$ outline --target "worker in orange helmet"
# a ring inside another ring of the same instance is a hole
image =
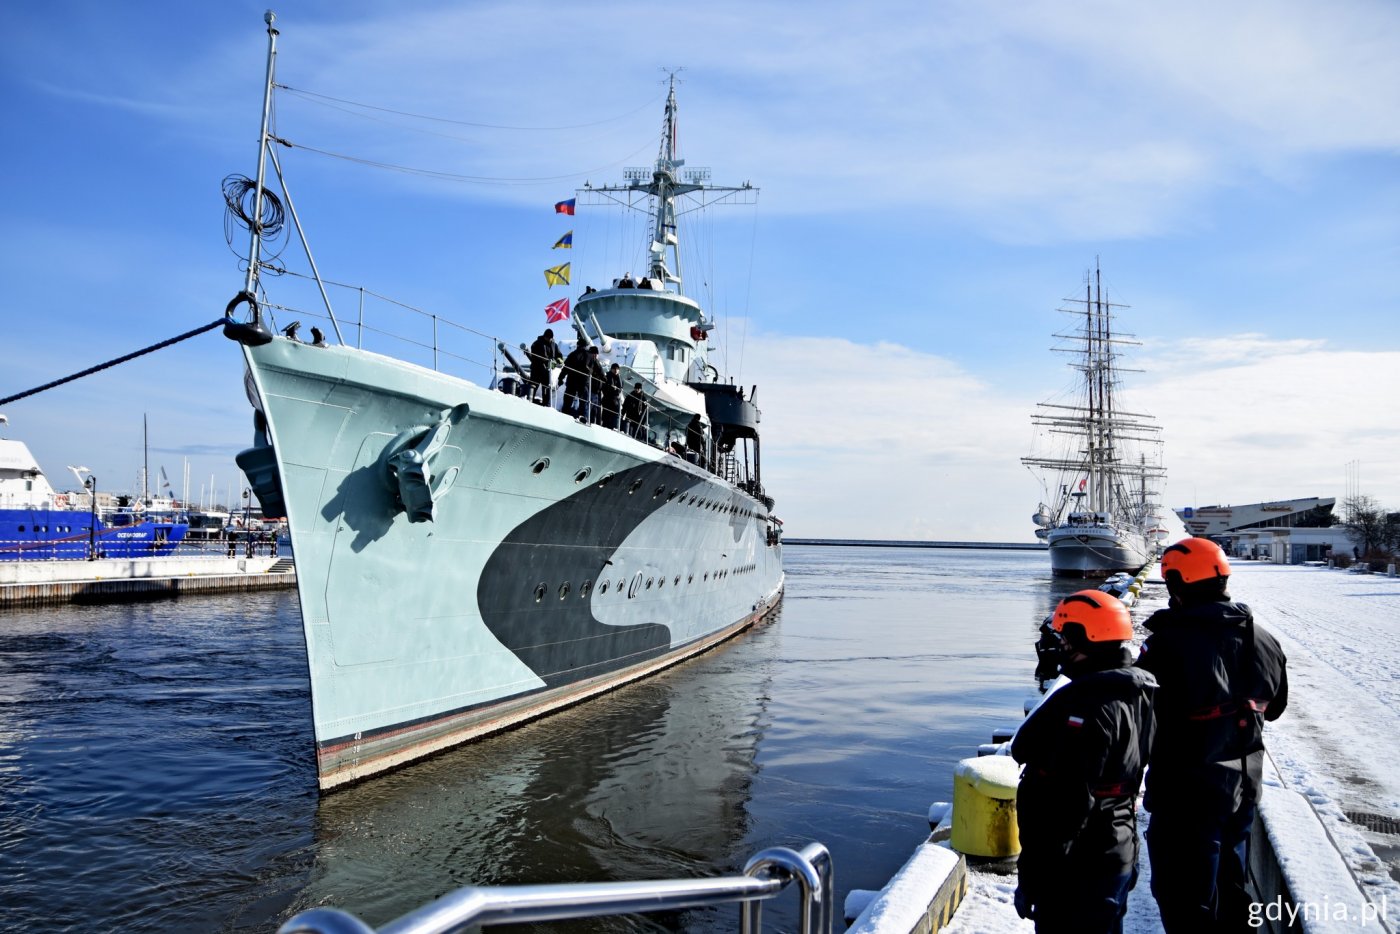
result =
[[[1021,726],[1011,744],[1012,758],[1024,765],[1016,800],[1021,845],[1015,905],[1019,915],[1034,920],[1037,933],[1119,934],[1129,892],[1137,880],[1136,798],[1154,733],[1152,705],[1157,683],[1151,674],[1133,665],[1131,618],[1121,599],[1104,592],[1086,589],[1062,599],[1051,618],[1052,631],[1063,640],[1060,669],[1070,680],[1046,696]]]
[[[1224,551],[1210,539],[1188,538],[1165,549],[1160,562],[1169,595],[1169,606],[1152,615],[1145,625],[1150,634],[1141,651],[1137,666],[1153,673],[1160,683],[1156,704],[1158,732],[1151,754],[1144,805],[1152,813],[1146,836],[1152,872],[1151,886],[1166,933],[1246,929],[1251,899],[1246,889],[1249,838],[1261,787],[1264,721],[1278,719],[1287,705],[1286,657],[1274,637],[1255,624],[1248,606],[1233,602],[1226,588],[1231,569]]]

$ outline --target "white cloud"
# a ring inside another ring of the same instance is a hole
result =
[[[1185,342],[1155,364],[1142,385],[1145,400],[1163,424],[1166,436],[1169,505],[1243,503],[1302,496],[1344,496],[1346,463],[1360,462],[1363,491],[1394,508],[1400,508],[1400,426],[1395,421],[1394,400],[1400,396],[1400,350],[1334,351],[1317,342],[1269,342],[1258,335],[1244,335],[1240,343],[1257,348],[1254,357],[1234,357],[1220,351],[1232,338],[1211,342]],[[1194,345],[1203,351],[1194,362],[1189,353]]]
[[[1087,0],[1071,12],[1050,0],[996,6],[979,2],[818,4],[797,13],[785,3],[718,3],[690,10],[625,1],[569,7],[539,1],[448,6],[412,4],[335,23],[283,16],[278,79],[309,90],[417,113],[514,126],[576,127],[551,133],[423,125],[461,138],[451,142],[408,131],[387,131],[383,113],[368,121],[282,96],[280,132],[306,145],[445,172],[516,179],[575,175],[606,165],[599,178],[650,157],[661,110],[627,111],[659,91],[654,36],[666,35],[670,55],[687,66],[681,96],[682,145],[692,162],[715,166],[717,179],[751,177],[764,186],[767,209],[784,213],[937,209],[995,237],[1016,242],[1144,236],[1197,224],[1202,204],[1223,189],[1263,177],[1305,179],[1317,154],[1400,149],[1400,8],[1381,2],[1185,2],[1153,7],[1116,0]],[[121,70],[88,69],[103,85],[66,91],[160,116],[176,116],[214,100],[220,112],[187,119],[227,121],[231,100],[253,100],[260,69],[258,22],[243,37],[189,50],[193,58],[160,85],[125,88]],[[537,190],[529,185],[488,186],[488,198],[537,202]]]
[[[1030,415],[1038,399],[1009,397],[997,384],[1005,376],[990,369],[974,374],[952,360],[887,342],[863,344],[835,338],[750,334],[746,354],[761,397],[765,483],[793,537],[862,537],[1031,542],[1031,517],[1041,490],[1020,462],[1031,440]],[[1144,374],[1133,374],[1122,401],[1129,410],[1153,413],[1163,427],[1168,481],[1163,505],[1243,503],[1304,496],[1344,496],[1344,464],[1360,460],[1364,491],[1400,509],[1400,429],[1393,421],[1393,401],[1400,393],[1400,351],[1330,352],[1318,341],[1274,341],[1257,334],[1210,341],[1162,342]]]

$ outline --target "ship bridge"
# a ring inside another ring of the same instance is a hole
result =
[[[697,335],[705,333],[705,316],[697,302],[685,296],[664,290],[645,279],[646,285],[628,285],[587,292],[577,300],[577,317],[587,320],[590,315],[595,316],[602,331],[610,337],[625,340],[648,340],[654,343],[667,378],[683,383],[689,378],[698,347]],[[630,279],[624,278],[618,282],[627,283]]]

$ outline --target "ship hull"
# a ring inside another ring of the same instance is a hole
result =
[[[1120,572],[1135,573],[1151,560],[1151,552],[1145,536],[1107,526],[1072,527],[1062,526],[1050,529],[1047,538],[1052,574],[1058,577],[1087,578],[1104,578]]]
[[[601,426],[581,424],[551,409],[407,363],[345,347],[315,347],[280,338],[261,346],[244,346],[253,394],[265,420],[298,565],[298,583],[309,666],[320,786],[330,789],[593,696],[702,652],[759,620],[777,605],[783,590],[781,555],[766,504],[692,464]],[[426,468],[431,517],[396,482],[395,453],[437,431]]]

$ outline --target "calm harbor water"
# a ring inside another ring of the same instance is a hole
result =
[[[787,546],[788,594],[776,618],[720,648],[660,675],[515,731],[469,745],[321,799],[316,792],[305,662],[296,597],[289,591],[0,614],[0,906],[0,929],[271,930],[294,911],[328,903],[379,925],[457,886],[730,874],[762,847],[822,841],[834,855],[838,905],[851,888],[879,888],[927,834],[926,807],[951,796],[951,769],[999,726],[1016,723],[1033,683],[1035,627],[1073,583],[1052,581],[1044,553],[851,547]],[[733,929],[738,908],[589,923],[589,930]],[[792,919],[790,897],[765,907],[765,918]]]

